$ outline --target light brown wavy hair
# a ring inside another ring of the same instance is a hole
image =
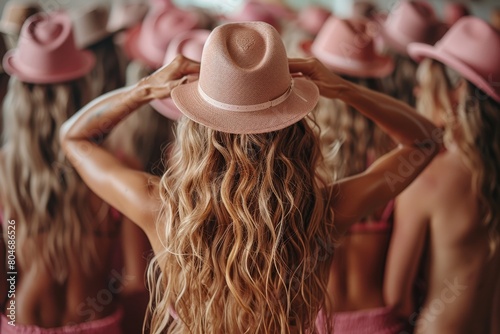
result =
[[[92,80],[93,97],[97,97],[111,91],[125,86],[125,77],[123,69],[122,58],[120,55],[120,51],[113,41],[113,35],[87,48],[96,56],[96,65],[90,73],[91,82]]]
[[[321,130],[320,138],[322,150],[325,161],[325,170],[321,172],[326,177],[332,177],[338,179],[364,172],[371,162],[393,149],[395,145],[389,136],[383,131],[371,120],[366,117],[351,106],[338,99],[332,100],[321,100],[316,116],[316,120]],[[360,78],[343,76],[345,79],[373,90],[382,91],[382,85],[379,78]]]
[[[490,247],[493,252],[500,242],[500,190],[498,186],[500,182],[500,126],[500,104],[486,94],[473,84],[462,77],[456,72],[435,60],[425,59],[421,64],[418,70],[417,75],[420,87],[420,95],[418,103],[418,111],[432,119],[442,119],[445,129],[445,140],[455,142],[463,154],[466,163],[472,172],[473,177],[472,182],[473,188],[478,195],[481,208],[481,217],[483,224],[487,227],[490,234]],[[457,103],[453,104],[450,93],[461,84],[465,84],[465,89],[462,90]],[[436,111],[442,115],[435,115]],[[459,136],[456,135],[458,129]]]
[[[305,120],[278,131],[261,134],[234,135],[213,130],[183,117],[177,125],[177,140],[173,146],[171,164],[160,183],[161,198],[164,204],[157,223],[157,231],[166,250],[156,256],[148,271],[149,284],[152,291],[150,314],[151,333],[298,333],[313,332],[318,312],[329,305],[326,287],[333,251],[333,213],[329,196],[325,196],[325,186],[316,171],[321,157],[317,136]]]
[[[416,75],[418,64],[408,56],[394,52],[390,55],[393,57],[395,64],[394,71],[388,76],[382,79],[385,93],[399,100],[404,102],[413,107],[416,105],[416,98],[414,94],[414,88],[417,84],[417,79]]]
[[[3,114],[6,126],[3,133],[2,158],[0,172],[0,195],[4,221],[15,218],[17,224],[16,237],[17,244],[23,246],[17,248],[18,259],[24,266],[43,265],[53,274],[55,281],[62,282],[66,279],[71,264],[68,257],[76,248],[80,253],[81,264],[89,276],[92,272],[92,264],[98,259],[92,239],[84,237],[91,229],[92,220],[86,205],[88,192],[87,188],[65,157],[59,143],[59,129],[62,124],[89,100],[90,90],[87,81],[81,79],[65,83],[45,85],[23,83],[15,78],[11,78],[7,95],[4,102]]]

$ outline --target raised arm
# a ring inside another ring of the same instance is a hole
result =
[[[339,181],[331,187],[335,197],[334,205],[336,214],[335,218],[339,233],[343,233],[351,224],[370,213],[397,195],[413,181],[439,151],[442,143],[442,132],[425,118],[417,114],[414,109],[404,103],[382,94],[349,82],[334,74],[316,59],[289,59],[290,73],[300,73],[312,79],[318,86],[322,96],[340,99],[357,109],[361,113],[372,120],[399,144],[397,148],[380,158],[363,173]]]
[[[173,88],[186,81],[186,75],[199,73],[199,65],[179,55],[172,63],[140,81],[136,85],[111,92],[91,102],[62,125],[60,135],[62,147],[68,158],[90,189],[100,197],[128,217],[150,236],[151,229],[161,205],[158,192],[158,178],[146,173],[135,170],[127,166],[100,145],[111,130],[123,119],[142,105],[149,102],[153,99],[168,97]]]

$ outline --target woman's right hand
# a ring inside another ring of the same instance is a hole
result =
[[[150,75],[144,78],[137,84],[139,88],[145,89],[147,93],[147,99],[162,99],[170,97],[171,90],[176,87],[184,83],[191,81],[196,78],[200,70],[200,63],[191,60],[179,54],[171,63],[159,69]]]
[[[310,58],[302,59],[298,58],[296,59],[289,59],[289,69],[291,74],[301,73],[313,81],[318,87],[321,95],[328,98],[338,98],[344,90],[348,89],[350,83],[343,79],[339,76],[333,73],[323,65],[320,61],[315,58]]]

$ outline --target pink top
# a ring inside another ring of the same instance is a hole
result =
[[[352,234],[361,233],[374,233],[385,232],[389,231],[392,227],[392,216],[394,208],[394,200],[391,200],[386,206],[379,220],[371,220],[359,222],[355,223],[349,228],[348,233]]]
[[[355,223],[349,228],[348,232],[349,234],[364,233],[381,233],[386,232],[391,230],[392,226],[392,216],[394,209],[394,200],[390,200],[387,204],[378,220],[372,220],[362,221]],[[374,155],[369,152],[367,155],[367,163],[369,167],[376,159]]]

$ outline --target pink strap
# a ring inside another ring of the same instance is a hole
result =
[[[241,105],[227,104],[214,99],[207,95],[198,83],[198,91],[202,98],[208,103],[212,105],[217,108],[226,110],[230,111],[247,112],[258,111],[267,109],[278,105],[282,103],[289,97],[293,90],[294,86],[294,81],[291,77],[291,83],[288,89],[282,95],[277,98],[273,100],[258,104],[250,105]]]

